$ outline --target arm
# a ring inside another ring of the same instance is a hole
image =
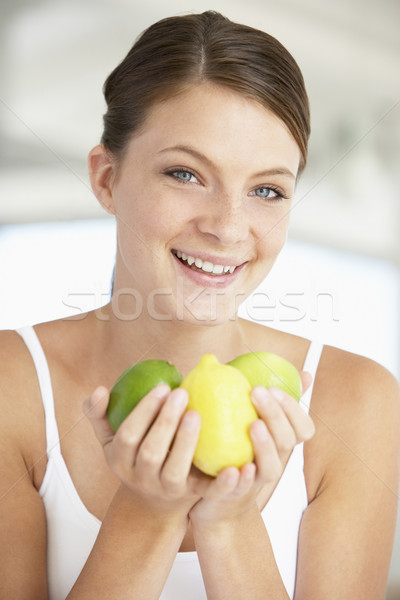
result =
[[[398,383],[386,370],[371,361],[331,349],[321,365],[321,377],[317,378],[312,408],[317,431],[314,439],[309,442],[306,454],[306,464],[312,464],[312,456],[318,451],[321,467],[317,492],[304,515],[300,532],[298,570],[295,600],[318,600],[323,597],[332,600],[384,600],[391,555],[398,501],[399,454],[400,432],[400,407]]]
[[[337,600],[383,600],[391,555],[397,510],[400,445],[400,407],[398,382],[386,371],[374,362],[334,350],[326,353],[313,395],[312,415],[318,432],[306,445],[306,481],[317,490],[303,517],[299,538],[298,561],[295,600]],[[267,534],[254,507],[246,503],[246,493],[238,493],[241,484],[239,480],[234,501],[228,504],[229,495],[215,495],[214,502],[202,500],[190,511],[196,544],[209,600],[218,600],[251,597],[255,599],[287,599],[274,559]],[[274,441],[276,454],[266,439],[264,449],[252,432],[259,475],[264,482],[268,480],[268,465],[278,454],[283,465],[285,430],[277,426],[277,411],[270,406],[260,413]],[[305,425],[297,424],[297,437],[310,438]],[[287,404],[284,411],[293,425],[293,414]],[[267,483],[261,490],[265,499],[270,494]],[[271,472],[271,482],[279,478]],[[261,456],[269,457],[263,466]],[[286,439],[288,448],[290,444],[290,434]]]
[[[0,484],[0,533],[1,537],[0,548],[0,596],[1,600],[26,600],[46,600],[47,596],[46,567],[46,526],[43,505],[38,493],[34,487],[21,454],[12,440],[2,435],[0,446],[2,461]]]
[[[67,599],[78,599],[134,598],[138,600],[158,599],[160,595],[187,528],[187,515],[183,512],[155,511],[136,499],[128,488],[122,485],[114,497],[101,528],[98,537],[88,560]]]
[[[247,464],[239,471],[233,468],[225,469],[219,476],[214,485],[206,491],[203,498],[190,512],[196,547],[209,600],[238,600],[244,598],[255,600],[285,600],[289,598],[281,578],[274,556],[271,544],[260,511],[260,505],[264,505],[272,494],[289,458],[295,444],[312,437],[314,430],[313,422],[293,398],[276,389],[268,392],[263,388],[255,388],[252,394],[260,419],[252,424],[250,431],[255,453],[255,464]]]
[[[258,507],[255,502],[252,507],[242,515],[230,520],[221,521],[217,524],[203,524],[198,527],[194,526],[194,537],[208,598],[210,600],[227,600],[247,598],[254,600],[285,600],[289,599],[277,567],[270,542]]]
[[[47,600],[46,565],[46,526],[43,504],[34,484],[33,477],[36,456],[31,452],[32,440],[35,436],[33,429],[36,422],[35,407],[39,407],[39,419],[41,416],[39,391],[34,370],[23,343],[15,332],[2,331],[0,337],[0,489],[0,600]],[[26,402],[27,395],[30,401]],[[45,445],[42,450],[45,454]]]
[[[127,423],[118,436],[114,436],[104,415],[109,395],[105,394],[91,412],[92,423],[105,448],[110,464],[122,481],[107,514],[92,552],[69,597],[97,599],[113,597],[117,589],[120,597],[158,598],[187,526],[189,509],[199,497],[189,490],[184,472],[189,470],[199,427],[198,415],[190,412],[181,419],[186,402],[166,402],[165,393],[160,397],[153,393],[141,406],[142,416]],[[38,381],[33,364],[22,341],[15,332],[1,332],[0,337],[0,450],[2,458],[0,468],[0,600],[43,600],[47,599],[46,524],[44,506],[37,490],[42,480],[46,458],[45,431]],[[165,446],[169,447],[172,437],[174,449],[166,461]],[[148,433],[143,441],[140,426]],[[173,480],[178,470],[180,480]]]
[[[189,509],[198,501],[198,497],[190,488],[188,477],[200,427],[199,415],[191,411],[182,416],[189,398],[184,390],[171,391],[164,385],[153,389],[138,405],[114,434],[105,416],[108,400],[108,391],[99,387],[85,407],[112,470],[121,479],[121,484],[109,508],[92,551],[76,583],[68,596],[68,600],[100,599],[132,597],[145,600],[158,599],[187,529]]]

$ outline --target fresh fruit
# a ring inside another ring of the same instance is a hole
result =
[[[113,430],[116,431],[122,422],[135,407],[142,398],[152,389],[159,384],[164,383],[169,385],[171,389],[178,387],[182,380],[182,376],[174,365],[164,360],[150,359],[135,364],[122,373],[115,383],[110,394],[110,398],[107,410],[107,416]]]
[[[221,469],[230,466],[240,467],[253,460],[254,456],[252,443],[249,434],[249,426],[258,416],[250,398],[251,386],[247,379],[239,370],[227,365],[220,364],[216,357],[211,354],[205,354],[197,365],[186,377],[180,386],[189,392],[189,401],[187,410],[193,409],[200,413],[202,422],[198,443],[194,454],[193,463],[197,468],[209,475],[216,476]]]
[[[252,387],[259,385],[267,387],[278,387],[299,401],[302,393],[302,385],[300,375],[296,368],[287,360],[275,354],[266,352],[253,352],[238,356],[227,364],[241,371],[247,378]]]

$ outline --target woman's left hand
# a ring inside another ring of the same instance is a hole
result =
[[[255,458],[253,463],[248,463],[240,468],[230,467],[223,469],[212,482],[205,486],[203,478],[199,478],[199,492],[203,497],[192,509],[189,514],[192,522],[229,520],[254,506],[258,494],[262,489],[263,503],[267,502],[282,474],[295,445],[309,439],[314,435],[315,429],[313,421],[296,400],[278,388],[267,389],[261,385],[252,389],[251,397],[260,418],[251,424],[249,432],[252,440]],[[303,393],[311,383],[309,373],[302,373]]]

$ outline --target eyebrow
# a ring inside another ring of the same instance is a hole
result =
[[[159,151],[158,154],[174,151],[186,153],[202,161],[211,167],[215,167],[214,163],[205,155],[192,147],[187,145],[177,145],[175,146],[168,147]],[[254,174],[254,177],[270,176],[275,175],[281,175],[296,179],[295,175],[291,172],[288,168],[279,166],[280,167],[274,167]]]

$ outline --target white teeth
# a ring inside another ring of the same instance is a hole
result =
[[[202,267],[201,265],[202,270],[208,273],[214,272],[213,271],[213,265],[211,262],[205,261],[204,263],[203,261]]]
[[[224,269],[225,268],[221,265],[214,265],[212,271],[215,274],[219,275],[223,273]]]
[[[182,260],[187,262],[189,266],[193,265],[207,273],[212,273],[218,275],[229,273],[233,273],[237,266],[229,266],[214,264],[208,261],[203,261],[202,259],[187,255],[183,252],[179,251],[176,251],[176,256]]]

